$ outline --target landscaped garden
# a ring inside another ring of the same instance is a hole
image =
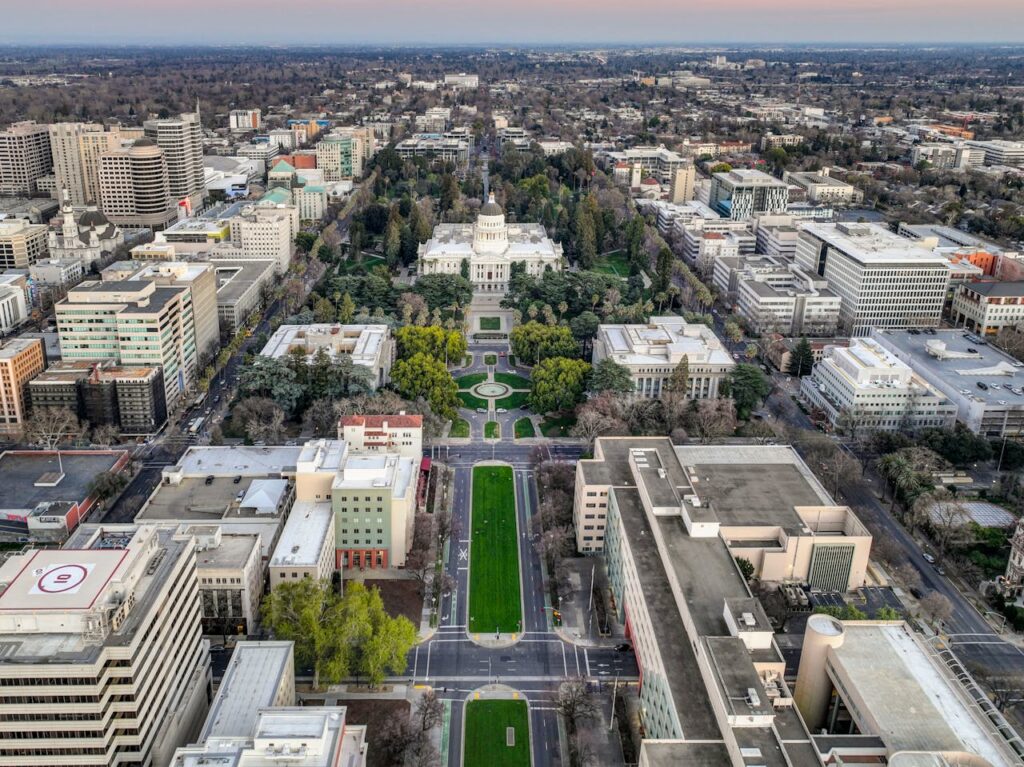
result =
[[[617,250],[601,256],[596,259],[593,267],[593,271],[614,275],[625,279],[630,276],[630,268],[627,254],[625,250]]]
[[[508,396],[495,400],[495,407],[498,408],[512,409],[524,407],[527,405],[530,393],[527,391],[513,391]]]
[[[485,381],[487,377],[487,373],[473,373],[455,379],[459,389],[462,390],[469,390],[474,386]]]
[[[501,322],[500,317],[481,317],[479,323],[481,331],[497,331],[501,329]]]
[[[493,632],[511,633],[520,630],[521,604],[514,481],[511,466],[477,466],[473,471],[470,572],[469,630],[474,633]]]
[[[514,389],[530,389],[531,385],[530,380],[526,378],[513,373],[495,372],[494,381],[505,384]]]
[[[504,699],[500,700],[473,700],[468,703],[465,714],[465,730],[464,767],[529,767],[531,763],[530,753],[528,709],[525,701],[519,700]]]
[[[532,420],[528,417],[517,419],[514,424],[514,430],[515,438],[519,439],[524,438],[531,438],[536,436],[536,432]]]
[[[464,419],[458,418],[453,421],[449,434],[450,437],[457,438],[468,438],[470,435],[470,424]]]
[[[457,395],[464,407],[472,409],[482,408],[487,409],[489,406],[489,402],[466,391],[459,391]]]
[[[484,354],[484,365],[497,365],[497,355],[492,353]]]

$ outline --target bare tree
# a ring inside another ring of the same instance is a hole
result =
[[[730,435],[736,430],[736,416],[734,403],[726,398],[717,400],[700,400],[691,415],[691,430],[700,436],[701,442],[706,443],[713,439]]]
[[[919,572],[914,566],[908,563],[904,563],[896,568],[893,574],[908,590],[913,589],[920,589],[922,584],[922,580]]]
[[[948,500],[936,501],[930,508],[929,517],[929,523],[935,543],[941,554],[945,556],[949,549],[963,546],[969,544],[973,537],[972,527],[967,523],[970,518],[964,509],[962,503],[949,496]]]
[[[112,424],[102,424],[93,428],[91,439],[93,443],[102,447],[109,447],[119,441],[120,437],[120,431],[116,425]]]
[[[997,709],[1002,712],[1010,711],[1020,706],[1024,701],[1024,675],[1017,673],[1005,673],[993,672],[977,663],[971,663],[969,667],[970,672],[979,683],[990,695]]]
[[[583,680],[579,678],[574,678],[560,685],[556,707],[558,712],[564,719],[568,728],[572,731],[577,730],[579,725],[595,719],[598,713],[598,706]]]
[[[947,620],[952,614],[953,609],[950,600],[942,594],[937,591],[931,591],[922,598],[920,602],[920,606],[923,614],[934,626]]]
[[[421,696],[414,709],[414,719],[423,733],[441,724],[444,716],[444,704],[437,696],[433,689],[427,691]]]
[[[27,441],[48,450],[53,450],[60,444],[66,440],[78,438],[82,433],[83,427],[76,414],[68,408],[54,407],[43,407],[35,410],[24,423],[24,435]]]
[[[433,517],[428,514],[422,513],[416,515],[412,542],[410,550],[407,556],[405,568],[420,585],[421,594],[428,575],[434,570],[434,559],[431,555],[433,534]]]

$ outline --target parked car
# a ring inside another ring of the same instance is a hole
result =
[[[476,412],[479,413],[486,413],[488,409],[484,408],[476,408]]]
[[[503,408],[496,408],[496,413],[500,414],[507,413],[507,409]]]
[[[214,481],[214,476],[212,475],[208,475],[205,479],[205,485],[211,485]]]
[[[233,484],[238,484],[240,483],[242,478],[241,475],[236,475],[233,479]]]
[[[924,552],[922,556],[928,564],[935,564],[936,560],[935,560],[934,556],[926,552]]]

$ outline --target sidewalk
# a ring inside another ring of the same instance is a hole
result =
[[[621,644],[624,637],[624,629],[610,612],[607,616],[609,636],[602,636],[598,622],[598,608],[591,600],[591,586],[593,582],[598,589],[604,588],[607,581],[604,571],[603,561],[595,558],[573,558],[566,563],[570,569],[569,581],[573,590],[561,596],[560,609],[563,624],[555,629],[556,634],[569,643],[587,647],[607,647]]]

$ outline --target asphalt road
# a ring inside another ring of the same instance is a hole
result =
[[[531,457],[536,446],[504,439],[492,444],[481,443],[482,421],[470,444],[435,448],[435,455],[455,470],[453,513],[459,534],[451,540],[447,571],[457,584],[450,595],[443,598],[439,612],[439,629],[433,638],[413,649],[409,664],[412,682],[432,686],[442,698],[452,702],[447,765],[454,767],[462,765],[462,719],[465,702],[479,688],[496,682],[519,690],[530,705],[531,745],[535,765],[560,764],[558,718],[555,706],[560,682],[572,677],[625,681],[637,679],[638,671],[634,654],[618,652],[612,647],[582,647],[566,641],[551,628],[550,606],[546,604],[540,557],[534,547],[529,521],[537,508],[538,498]],[[471,564],[469,543],[472,468],[478,461],[500,460],[512,465],[516,490],[524,632],[513,646],[492,649],[479,645],[468,636],[468,581]],[[579,444],[550,444],[545,447],[553,459],[574,462],[581,456]],[[523,416],[523,412],[507,414],[510,421]]]
[[[1024,652],[1017,646],[1005,641],[952,583],[924,559],[922,549],[906,530],[878,500],[871,485],[864,480],[844,487],[840,501],[848,504],[871,529],[898,543],[906,553],[906,559],[920,574],[923,593],[937,591],[949,600],[953,609],[952,615],[943,625],[958,660],[970,666],[979,665],[993,674],[1024,674]],[[777,385],[766,402],[767,409],[781,421],[800,428],[813,430],[813,424],[792,400],[787,392]]]

